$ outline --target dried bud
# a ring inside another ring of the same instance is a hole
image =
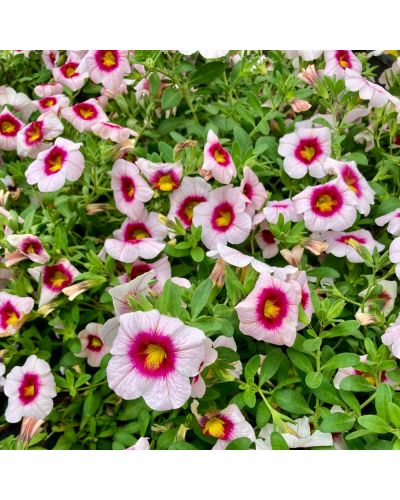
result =
[[[211,171],[210,171],[200,168],[199,171],[198,170],[200,176],[202,177],[207,181],[208,181],[212,178],[212,174]]]
[[[92,280],[84,280],[68,287],[65,287],[62,291],[68,298],[70,301],[74,300],[77,296],[83,293],[89,289],[97,284],[96,281]]]
[[[187,432],[189,429],[189,427],[188,427],[183,424],[181,424],[178,429],[176,437],[176,441],[178,442],[185,441],[185,437]]]
[[[299,245],[294,246],[292,250],[284,249],[280,251],[280,253],[286,261],[287,262],[291,265],[296,266],[294,267],[299,267],[304,250],[304,248]]]
[[[101,212],[113,210],[115,208],[111,205],[106,203],[94,203],[92,204],[88,204],[86,207],[86,211],[88,215],[93,215]]]
[[[1,206],[5,206],[7,202],[8,196],[9,198],[10,192],[8,191],[0,190],[0,204]]]
[[[18,442],[23,448],[27,448],[34,435],[39,432],[41,426],[44,422],[44,420],[33,418],[35,417],[24,417],[22,421],[20,434],[18,438]]]
[[[38,314],[43,315],[41,316],[46,317],[48,314],[56,309],[56,306],[54,302],[52,302],[52,303],[44,305],[37,310]]]
[[[311,108],[311,104],[308,102],[304,100],[299,99],[295,99],[291,101],[290,105],[292,109],[295,113],[299,113],[304,112],[310,109]]]
[[[315,255],[318,256],[325,252],[328,247],[328,243],[326,241],[310,240],[310,239],[301,244],[303,245],[302,246],[310,251]]]
[[[173,231],[176,226],[176,225],[173,221],[169,219],[164,215],[160,213],[158,215],[158,219],[160,223],[169,229]]]
[[[113,155],[114,159],[118,159],[124,157],[126,154],[135,149],[135,147],[137,139],[128,139],[118,144],[117,144],[113,150]]]
[[[174,153],[178,153],[182,151],[183,149],[188,148],[195,147],[198,143],[198,141],[194,140],[185,140],[185,141],[178,143],[174,148]]]
[[[361,324],[359,325],[365,326],[371,324],[373,324],[377,322],[377,317],[371,314],[365,313],[364,313],[359,310],[355,315],[356,320]]]
[[[312,86],[314,86],[318,79],[318,74],[313,63],[304,69],[298,74],[298,78],[305,82],[306,83]]]
[[[222,288],[224,284],[224,267],[225,265],[224,260],[219,258],[216,262],[212,271],[210,275],[210,278],[214,286],[219,287],[217,288]]]

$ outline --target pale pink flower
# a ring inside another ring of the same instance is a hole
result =
[[[356,219],[356,211],[357,199],[353,192],[348,189],[347,185],[338,179],[318,186],[309,186],[293,198],[297,213],[304,214],[304,219],[306,228],[312,231],[325,231],[330,229],[338,231],[347,229],[352,226]]]
[[[57,50],[43,50],[42,53],[42,59],[44,64],[47,69],[51,70],[57,66],[59,58],[59,51]]]
[[[27,121],[34,110],[33,104],[30,98],[25,94],[21,92],[17,92],[11,87],[0,86],[0,106],[6,106],[11,105],[14,113],[19,113],[22,121]]]
[[[396,100],[392,95],[379,85],[372,82],[363,77],[360,73],[351,69],[345,69],[345,84],[347,89],[354,92],[358,92],[361,99],[370,101],[369,102],[370,107],[374,107],[379,108],[384,106],[389,102],[393,102]]]
[[[291,199],[286,199],[284,200],[273,200],[268,202],[263,210],[264,217],[266,221],[272,224],[277,224],[279,219],[279,215],[282,214],[285,222],[291,221],[292,222],[297,222],[303,218],[296,212],[295,205]],[[257,224],[258,220],[255,220],[253,222]]]
[[[203,49],[205,50],[199,50],[200,55],[206,59],[214,59],[221,58],[225,56],[229,53],[229,50],[209,50]],[[197,52],[197,50],[179,50],[180,53],[184,55],[191,55]]]
[[[137,133],[133,130],[129,128],[116,124],[108,122],[97,122],[91,129],[92,132],[104,140],[110,140],[116,143],[126,142],[130,136],[137,136]]]
[[[147,437],[140,437],[135,444],[130,447],[126,448],[126,450],[146,451],[150,450],[149,438]]]
[[[127,58],[128,52],[127,50],[90,50],[85,57],[85,63],[91,80],[95,83],[100,83],[108,89],[117,89],[120,85],[125,75],[131,72],[130,64]]]
[[[85,84],[86,80],[88,76],[87,72],[81,70],[79,61],[70,61],[59,67],[54,67],[52,70],[54,81],[67,87],[74,92],[82,88]]]
[[[331,151],[331,139],[329,129],[325,127],[315,128],[298,127],[294,132],[287,134],[280,139],[278,153],[284,157],[283,166],[286,173],[292,178],[297,179],[304,177],[308,172],[312,177],[321,178],[325,176],[326,172],[324,168],[324,163]]]
[[[392,263],[396,264],[395,270],[396,274],[396,275],[400,280],[400,237],[396,237],[391,243],[389,249],[389,258]]]
[[[189,399],[191,392],[190,377],[197,375],[205,353],[204,341],[206,337],[201,330],[184,325],[180,319],[162,315],[156,310],[145,312],[136,312],[125,314],[120,317],[120,328],[111,350],[112,357],[107,368],[107,377],[110,388],[114,390],[118,396],[129,400],[136,399],[142,396],[149,407],[154,410],[163,411],[179,408]]]
[[[202,169],[211,173],[213,177],[219,182],[223,184],[229,184],[233,178],[237,176],[236,168],[230,155],[227,150],[223,148],[216,134],[211,130],[209,130],[206,143],[204,149],[204,159]]]
[[[122,315],[133,311],[132,307],[129,302],[129,297],[138,298],[146,296],[150,294],[150,289],[151,283],[155,276],[155,271],[151,270],[134,278],[130,281],[126,283],[118,285],[108,289],[108,292],[112,297],[116,318]]]
[[[331,50],[329,51],[325,51],[324,54],[326,65],[324,69],[324,74],[329,77],[336,76],[337,79],[341,79],[345,77],[345,70],[348,69],[352,70],[358,73],[361,73],[362,69],[361,63],[351,50]]]
[[[356,196],[358,201],[357,208],[358,211],[365,216],[369,214],[371,205],[374,205],[374,198],[375,194],[365,178],[358,169],[355,162],[351,161],[346,162],[342,161],[337,161],[330,158],[324,163],[328,173],[335,174],[339,177]]]
[[[175,220],[176,217],[181,221],[184,227],[187,228],[191,226],[192,222],[194,208],[199,204],[208,200],[211,191],[211,187],[202,177],[191,177],[187,176],[183,178],[180,187],[172,192],[170,196],[170,209],[168,215],[168,219]]]
[[[400,316],[398,316],[395,322],[390,324],[381,338],[383,344],[389,347],[391,354],[396,358],[400,359]]]
[[[7,237],[7,241],[16,248],[18,252],[25,258],[29,259],[33,262],[43,264],[49,261],[50,258],[48,254],[45,250],[42,243],[38,237],[31,234],[14,234]]]
[[[234,188],[229,185],[216,189],[211,192],[208,201],[200,203],[194,207],[193,216],[193,222],[194,226],[202,226],[202,241],[207,248],[214,249],[218,243],[230,243],[237,244],[241,243],[249,236],[252,225],[251,217],[245,212],[246,206],[244,198],[240,188]]]
[[[30,355],[23,366],[15,366],[7,375],[4,387],[4,392],[8,399],[8,404],[5,414],[5,418],[8,422],[13,423],[20,421],[22,417],[32,417],[38,419],[43,419],[52,411],[53,405],[53,399],[56,395],[56,385],[49,364],[35,355]]]
[[[389,213],[379,217],[375,219],[375,223],[379,226],[384,226],[382,225],[388,224],[387,231],[395,236],[400,236],[400,208]]]
[[[260,224],[258,232],[256,234],[255,239],[258,245],[262,251],[262,256],[266,259],[272,258],[276,256],[279,251],[278,242],[276,241],[274,236],[269,229],[269,224],[265,221]]]
[[[29,297],[21,297],[4,292],[0,292],[0,337],[4,337],[14,335],[21,327],[24,321],[24,317],[30,313],[34,305],[33,299]]]
[[[64,88],[62,84],[55,82],[51,83],[49,83],[41,84],[37,85],[34,89],[34,93],[40,98],[57,95],[62,94],[63,94]]]
[[[118,210],[129,217],[134,218],[144,210],[144,204],[153,197],[153,191],[141,176],[138,169],[135,164],[122,159],[115,162],[111,171],[111,186],[113,190],[114,198]]]
[[[103,330],[103,325],[96,323],[90,323],[77,335],[81,343],[81,349],[80,353],[76,354],[77,357],[86,358],[89,366],[96,367],[100,366],[101,360],[110,350],[116,335],[116,331],[113,335],[107,335],[108,332]]]
[[[23,122],[19,119],[5,107],[0,114],[0,149],[6,151],[15,150],[17,147],[17,134],[24,126]]]
[[[383,305],[374,305],[375,311],[378,306],[380,312],[386,317],[394,308],[395,300],[397,297],[397,283],[394,281],[380,280],[376,283],[382,287],[382,291],[375,297],[367,300],[364,310],[366,314],[373,312],[372,307],[372,301],[376,299],[383,301]],[[358,294],[361,297],[365,297],[367,290],[364,290]],[[361,310],[358,311],[361,312]]]
[[[249,166],[245,166],[243,170],[243,178],[240,185],[242,192],[246,199],[246,211],[251,216],[264,205],[267,197],[266,191],[262,183],[260,182],[258,177]]]
[[[198,375],[194,376],[192,380],[191,387],[191,397],[196,398],[202,398],[206,391],[206,385],[201,373],[205,368],[213,364],[216,360],[218,356],[218,352],[214,349],[212,340],[206,337],[204,341],[205,351],[204,359],[200,363]]]
[[[166,281],[171,278],[171,267],[167,256],[165,256],[153,262],[146,262],[139,259],[132,264],[129,274],[125,274],[119,277],[119,281],[122,283],[126,283],[150,271],[154,271],[154,278],[153,276],[154,283],[150,285],[152,291],[157,294],[161,294],[163,290]]]
[[[39,308],[49,303],[61,293],[63,289],[69,286],[80,273],[67,259],[60,259],[56,264],[33,267],[28,269],[28,273],[38,282],[40,282],[41,286],[39,304]]]
[[[136,165],[155,189],[164,192],[169,192],[178,188],[183,174],[183,168],[181,164],[177,163],[153,163],[140,157],[136,162]]]
[[[306,111],[310,109],[311,108],[311,104],[307,101],[300,99],[295,99],[290,102],[290,105],[292,109],[295,113],[301,113]]]
[[[62,188],[67,180],[71,181],[75,181],[81,177],[84,169],[84,158],[82,154],[79,150],[82,144],[73,142],[67,139],[59,137],[51,148],[38,154],[37,159],[31,163],[25,173],[29,185],[38,184],[38,187],[41,192],[53,192]]]
[[[91,98],[86,101],[78,103],[70,107],[61,109],[61,116],[73,125],[72,126],[80,132],[90,131],[93,126],[94,125],[99,122],[104,122],[108,121],[108,117],[95,99]]]
[[[253,290],[247,297],[235,307],[240,322],[239,327],[240,331],[245,334],[272,344],[290,346],[294,343],[296,336],[296,330],[298,319],[298,306],[301,302],[302,294],[300,285],[295,281],[287,282],[281,279],[274,277],[267,273],[262,273],[257,281]]]
[[[321,56],[323,51],[321,50],[289,50],[285,51],[288,58],[293,59],[299,57],[300,57],[305,61],[311,61],[317,59]]]
[[[154,212],[149,213],[145,209],[134,219],[126,219],[121,228],[113,232],[113,238],[105,240],[105,250],[113,258],[122,262],[131,263],[139,258],[150,259],[154,258],[164,249],[165,245],[162,241],[167,235],[169,229],[159,222],[158,214]]]
[[[23,157],[37,158],[38,153],[51,147],[51,143],[47,143],[44,141],[51,141],[62,133],[64,129],[63,125],[56,115],[51,111],[47,111],[38,117],[36,121],[31,122],[19,131],[17,135],[17,154]]]
[[[32,105],[40,111],[42,112],[51,111],[59,116],[60,110],[69,106],[70,102],[69,98],[63,94],[54,95],[46,96],[36,101],[32,101]]]

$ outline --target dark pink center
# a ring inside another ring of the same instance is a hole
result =
[[[43,251],[43,247],[41,243],[38,239],[30,237],[26,237],[23,241],[21,245],[21,251],[26,254],[33,254],[37,255],[41,253]]]
[[[135,185],[133,180],[132,177],[128,176],[122,176],[120,180],[121,184],[121,191],[125,200],[125,201],[130,202],[135,198]]]
[[[60,67],[60,70],[64,77],[69,79],[78,76],[79,74],[77,71],[79,64],[78,62],[69,62]]]
[[[46,175],[52,175],[58,173],[62,168],[67,157],[67,151],[59,146],[55,145],[49,150],[44,159],[44,168]]]
[[[49,288],[53,291],[57,292],[61,292],[64,288],[68,286],[72,283],[73,279],[72,273],[62,264],[57,264],[45,267],[43,273],[43,283]]]
[[[145,224],[138,222],[133,222],[127,224],[125,228],[123,238],[124,236],[124,241],[134,244],[139,243],[142,239],[151,237],[151,235]]]
[[[323,151],[321,147],[319,139],[315,137],[310,137],[312,138],[301,139],[294,152],[295,157],[301,162],[306,165],[310,165],[315,161],[322,155]]]
[[[325,186],[320,186],[314,189],[311,196],[311,208],[313,212],[319,216],[328,218],[333,216],[335,214],[342,208],[343,204],[343,197],[337,187],[333,185],[327,185]]]
[[[0,308],[0,325],[3,330],[5,330],[9,327],[15,326],[18,322],[21,315],[14,305],[10,301],[6,301]]]
[[[119,54],[117,50],[99,50],[95,52],[95,59],[97,64],[102,71],[108,72],[112,72],[118,68],[120,58]]]
[[[150,264],[142,262],[138,262],[133,264],[129,275],[131,280],[135,279],[135,278],[144,274],[152,269],[152,267]]]
[[[75,105],[74,104],[73,109],[74,111],[77,116],[86,121],[95,120],[98,115],[98,111],[94,105],[89,103],[79,103]]]
[[[200,203],[206,201],[206,197],[193,195],[194,196],[189,196],[184,199],[181,203],[177,211],[177,216],[188,226],[190,226],[192,222],[194,208]]]
[[[228,152],[218,143],[213,143],[209,148],[209,153],[218,164],[219,165],[225,167],[229,165],[230,161],[230,157]]]
[[[29,372],[24,374],[24,375],[19,388],[19,400],[25,405],[32,403],[36,399],[39,394],[40,386],[41,388],[41,383],[39,377],[36,373],[31,373]]]
[[[176,350],[170,337],[164,334],[156,332],[141,332],[132,339],[129,349],[129,355],[133,368],[137,370],[141,375],[153,378],[158,378],[165,377],[174,370],[176,361]]]
[[[347,68],[351,69],[352,65],[349,51],[343,50],[337,50],[335,54],[336,59],[341,68],[345,69]]]
[[[261,237],[262,239],[266,244],[271,245],[275,243],[275,239],[273,234],[269,230],[265,229],[261,231]]]
[[[354,240],[360,244],[364,245],[366,243],[366,239],[355,235],[353,234],[348,234],[340,237],[336,240],[339,242],[347,244],[352,240]]]
[[[16,136],[18,132],[21,128],[21,126],[19,122],[13,115],[7,113],[0,117],[0,135],[2,135],[8,137],[12,137]]]
[[[359,178],[355,171],[348,165],[345,165],[341,170],[341,176],[343,180],[350,190],[355,193],[357,197],[361,197],[362,194],[359,183]]]
[[[96,335],[88,335],[87,342],[87,349],[93,352],[98,352],[102,350],[103,344],[102,340]]]
[[[258,298],[256,309],[257,319],[265,328],[270,330],[278,328],[281,326],[288,313],[289,307],[289,302],[284,292],[280,289],[272,286],[263,289]]]

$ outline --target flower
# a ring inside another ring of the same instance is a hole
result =
[[[201,239],[205,246],[210,249],[214,249],[218,243],[224,244],[229,243],[238,244],[243,242],[247,238],[250,233],[252,224],[251,218],[245,211],[246,207],[245,200],[241,192],[240,188],[234,188],[230,185],[213,190],[210,194],[208,201],[200,203],[194,207],[193,214],[193,226],[202,226],[202,232]]]
[[[336,389],[340,389],[340,387],[342,380],[349,376],[358,375],[364,378],[368,383],[372,385],[376,385],[376,381],[374,375],[371,373],[350,367],[346,367],[338,369],[338,370],[333,380],[333,383]],[[386,382],[390,385],[398,385],[386,377],[387,372],[384,371],[381,376],[382,382]],[[361,355],[360,358],[360,363],[364,363],[367,362],[367,355]]]
[[[368,100],[370,107],[374,107],[379,108],[384,106],[389,102],[395,102],[394,97],[382,87],[366,79],[358,72],[352,69],[345,69],[345,85],[348,90],[359,93],[359,97],[364,100]]]
[[[285,260],[291,265],[298,268],[300,265],[301,261],[304,251],[304,247],[300,245],[295,245],[291,250],[287,249],[283,249],[279,252]]]
[[[42,53],[42,59],[47,69],[51,70],[57,66],[59,58],[59,51],[57,50],[43,50]]]
[[[32,311],[34,304],[33,298],[27,297],[21,297],[1,291],[0,294],[0,337],[4,337],[14,335],[19,330],[23,323],[26,315],[27,315]]]
[[[326,64],[324,71],[325,75],[330,77],[334,76],[338,79],[344,78],[346,69],[352,70],[360,74],[362,70],[362,64],[352,51],[346,50],[335,50],[331,51],[329,50],[324,52]]]
[[[13,112],[18,112],[23,122],[24,121],[27,121],[34,110],[32,102],[27,95],[21,92],[17,93],[12,87],[6,87],[0,86],[0,106],[5,106],[9,105],[12,106]]]
[[[393,310],[395,301],[397,297],[397,283],[394,281],[383,280],[379,280],[376,284],[382,287],[382,291],[375,296],[368,299],[365,305],[364,310],[366,314],[379,310],[379,312],[386,316]],[[364,290],[358,294],[361,297],[365,297],[368,290]],[[358,311],[361,313],[361,310]]]
[[[39,302],[39,308],[47,304],[60,294],[64,288],[69,286],[80,273],[67,259],[61,259],[55,264],[35,267],[28,269],[29,274],[37,281],[41,283],[41,290]]]
[[[84,166],[84,158],[82,154],[79,150],[83,143],[75,143],[67,139],[62,138],[58,138],[50,149],[39,153],[36,160],[30,164],[25,173],[28,184],[38,184],[38,187],[41,192],[53,192],[62,188],[67,180],[72,181],[79,179],[83,172]]]
[[[183,169],[182,165],[178,164],[164,163],[157,164],[141,158],[136,161],[137,166],[142,172],[155,189],[165,192],[169,192],[178,188],[182,177]]]
[[[372,254],[375,248],[380,252],[384,249],[384,245],[376,241],[368,230],[362,229],[351,232],[344,232],[328,231],[323,233],[311,235],[311,238],[318,239],[328,242],[328,248],[324,251],[337,257],[346,257],[350,262],[357,263],[365,262],[361,255],[357,251],[357,245],[360,245],[364,247]]]
[[[308,84],[308,85],[313,86],[315,85],[319,77],[314,64],[312,64],[301,70],[297,76],[301,80]]]
[[[116,316],[118,317],[123,314],[131,312],[133,309],[128,301],[130,297],[139,299],[141,297],[148,295],[150,292],[150,284],[155,275],[155,271],[150,270],[134,278],[129,282],[110,288],[108,291],[112,298]]]
[[[37,419],[33,417],[23,417],[22,421],[20,434],[18,437],[18,442],[21,443],[23,448],[27,447],[34,436],[36,434],[39,432],[41,427],[44,422],[45,421],[41,419]]]
[[[113,90],[118,89],[125,75],[131,72],[130,65],[127,58],[128,52],[127,50],[90,50],[85,57],[85,62],[91,80],[95,83],[101,83],[105,88]]]
[[[200,203],[208,200],[211,191],[211,187],[202,177],[193,177],[185,176],[179,188],[172,192],[170,196],[170,209],[167,217],[172,220],[179,219],[185,228],[191,227],[194,208]]]
[[[120,316],[120,328],[111,350],[112,357],[107,368],[107,377],[109,385],[121,398],[131,400],[142,396],[151,409],[161,411],[179,408],[190,398],[191,390],[189,377],[197,375],[201,362],[204,358],[205,352],[204,341],[206,337],[202,331],[196,328],[187,326],[179,319],[163,315],[156,310],[145,312],[133,312]]]
[[[262,272],[259,277],[252,292],[241,302],[235,307],[240,322],[239,327],[240,331],[245,334],[272,344],[289,346],[293,345],[296,335],[296,329],[298,318],[298,306],[302,300],[301,286],[295,281],[286,282],[276,277],[272,277],[269,273]]]
[[[209,50],[203,49],[205,50],[199,50],[200,55],[206,59],[212,59],[221,58],[225,56],[229,53],[229,50]],[[191,55],[197,52],[197,50],[179,50],[180,53],[186,55]]]
[[[310,103],[307,101],[300,99],[295,99],[290,102],[290,105],[292,109],[295,113],[300,113],[304,112],[308,110],[312,107]]]
[[[50,258],[48,254],[45,250],[39,238],[31,234],[15,234],[7,236],[7,240],[12,246],[16,247],[17,251],[25,258],[27,258],[33,262],[39,263],[43,264],[49,261]]]
[[[220,411],[211,411],[202,416],[197,413],[198,403],[195,399],[191,406],[192,411],[198,421],[202,431],[205,436],[209,436],[217,439],[217,443],[213,446],[213,450],[224,450],[230,442],[241,437],[245,437],[254,443],[255,437],[253,428],[245,419],[239,408],[236,404],[232,404]]]
[[[262,251],[262,256],[267,259],[275,257],[279,251],[278,242],[276,241],[274,236],[269,229],[269,224],[265,221],[260,224],[259,229],[255,237],[256,242]]]
[[[171,278],[171,267],[167,256],[165,256],[154,262],[146,262],[139,259],[134,262],[128,275],[122,275],[119,279],[121,283],[126,283],[149,271],[154,271],[154,275],[153,277],[154,283],[150,285],[152,291],[157,294],[161,294],[166,281]]]
[[[102,121],[95,124],[91,129],[93,133],[97,135],[104,140],[110,140],[116,143],[121,143],[128,140],[129,136],[137,136],[138,134],[133,130],[129,128],[116,124]]]
[[[272,224],[278,224],[279,215],[282,214],[285,222],[291,221],[294,222],[298,222],[302,218],[296,211],[293,201],[289,199],[283,200],[277,200],[269,201],[264,208],[263,213],[267,221]]]
[[[396,275],[400,280],[400,237],[396,237],[391,243],[389,249],[389,258],[392,263],[396,264],[395,270],[396,274]]]
[[[325,176],[324,162],[330,154],[331,150],[331,143],[330,132],[327,127],[312,128],[302,127],[298,127],[294,132],[287,134],[281,138],[279,142],[278,153],[284,157],[283,167],[286,173],[292,178],[297,179],[304,177],[307,173],[316,178],[321,178]]]
[[[251,216],[258,210],[263,206],[267,198],[267,194],[265,189],[263,185],[259,180],[257,176],[249,166],[245,166],[243,170],[243,178],[240,185],[242,192],[246,199],[246,211]]]
[[[61,94],[63,93],[64,89],[63,85],[61,83],[53,82],[51,83],[39,84],[34,88],[34,92],[37,96],[41,98],[54,95]]]
[[[358,211],[365,216],[369,214],[371,205],[374,205],[374,198],[375,194],[365,178],[358,169],[355,162],[351,161],[345,162],[337,161],[330,158],[326,161],[325,166],[328,172],[338,176],[356,196],[358,201],[357,208]]]
[[[34,158],[42,151],[51,147],[51,144],[43,141],[53,140],[63,132],[64,128],[61,122],[56,115],[51,111],[45,111],[37,120],[30,123],[18,132],[17,137],[17,152],[19,156]]]
[[[376,219],[375,218],[375,222],[378,226],[382,226],[388,223],[387,231],[391,234],[396,236],[400,236],[400,208],[381,216]]]
[[[283,423],[286,432],[282,434],[283,439],[285,440],[289,448],[293,449],[300,448],[322,447],[333,446],[333,439],[331,433],[324,433],[318,430],[311,433],[309,418],[306,416],[295,420],[296,424],[287,422]],[[256,441],[256,450],[271,450],[272,448],[270,439],[271,433],[275,430],[273,424],[266,424],[260,431],[259,435]]]
[[[300,57],[305,61],[310,61],[316,59],[317,59],[321,56],[323,51],[321,50],[288,50],[286,51],[285,51],[288,58],[293,59],[299,57]]]
[[[108,117],[95,99],[92,98],[76,104],[71,107],[63,108],[61,112],[62,117],[72,124],[73,127],[80,132],[90,131],[93,126],[94,125],[100,122],[108,122]]]
[[[85,329],[79,332],[78,337],[81,343],[81,349],[80,353],[76,354],[77,357],[86,358],[89,366],[96,367],[100,366],[100,363],[102,359],[110,350],[114,340],[116,332],[112,335],[106,335],[107,332],[103,330],[103,325],[96,323],[89,323],[85,328]]]
[[[236,168],[230,155],[221,145],[217,136],[212,130],[209,130],[207,137],[207,142],[204,148],[204,159],[202,169],[207,172],[210,172],[217,181],[223,184],[228,184],[231,182],[232,178],[236,176]]]
[[[312,316],[314,312],[314,308],[311,301],[311,295],[306,272],[304,271],[298,271],[294,273],[288,274],[289,281],[294,280],[300,285],[301,289],[301,305],[309,321],[311,321]],[[297,330],[300,330],[306,326],[299,321],[297,326]]]
[[[339,179],[316,186],[309,186],[293,198],[296,210],[298,214],[304,214],[305,227],[312,231],[325,231],[329,229],[339,231],[347,229],[352,226],[356,219],[356,212],[357,198],[351,190]]]
[[[56,385],[48,363],[34,355],[30,355],[27,359],[23,366],[16,366],[8,373],[4,387],[4,392],[8,398],[8,405],[5,412],[5,418],[8,422],[13,423],[20,421],[22,417],[32,417],[38,419],[43,419],[50,413],[53,407],[53,399],[56,395]]]
[[[137,215],[141,214],[144,209],[144,204],[153,197],[153,191],[139,174],[139,170],[133,163],[120,159],[115,162],[111,171],[111,186],[113,190],[114,200],[119,211],[131,218],[135,218]]]
[[[127,450],[146,451],[150,450],[149,438],[147,437],[140,437],[135,444],[125,449]]]
[[[24,125],[23,122],[10,112],[6,106],[0,114],[0,149],[7,151],[15,150],[17,146],[17,135]]]
[[[36,101],[32,101],[33,106],[39,110],[43,112],[47,111],[51,111],[58,115],[59,110],[68,107],[70,103],[70,101],[68,97],[62,94],[58,95],[54,95],[46,96]]]
[[[122,262],[131,263],[139,258],[150,259],[154,258],[164,249],[165,245],[162,241],[167,235],[168,229],[158,221],[158,214],[154,212],[149,213],[144,208],[141,213],[136,217],[132,219],[127,218],[119,230],[114,231],[113,238],[106,239],[105,244],[105,250],[113,258]]]
[[[389,347],[391,354],[396,358],[400,359],[400,314],[394,323],[391,323],[389,327],[385,331],[381,338],[383,344]]]
[[[79,61],[74,61],[70,60],[63,65],[59,67],[54,67],[52,70],[54,81],[67,87],[74,92],[75,92],[83,87],[88,76],[87,72],[81,70]]]

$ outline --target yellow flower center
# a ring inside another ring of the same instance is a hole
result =
[[[6,134],[11,134],[15,132],[16,128],[15,124],[6,120],[2,122],[1,127],[1,131]]]
[[[337,200],[333,199],[331,195],[327,194],[322,194],[324,195],[319,196],[315,203],[316,207],[322,212],[328,212],[332,211],[333,207],[337,205]]]
[[[36,252],[35,247],[34,249],[33,245],[29,245],[25,252],[26,253],[31,254],[35,254]]]
[[[49,171],[52,172],[58,172],[62,167],[62,158],[60,154],[55,154],[48,160],[49,166],[50,164]]]
[[[341,55],[339,58],[339,64],[342,68],[346,68],[350,65],[349,64],[346,59],[346,57],[345,55]]]
[[[150,370],[155,370],[159,369],[162,364],[167,358],[167,354],[163,347],[159,345],[155,344],[149,344],[145,350],[146,358],[145,363],[145,367]]]
[[[58,287],[62,286],[64,282],[68,280],[67,276],[62,272],[60,271],[56,271],[52,277],[50,279],[51,283],[55,286]]]
[[[92,109],[88,108],[81,107],[79,110],[79,114],[85,119],[89,119],[90,118],[94,115],[94,111]]]
[[[218,439],[223,437],[225,432],[225,424],[223,420],[215,416],[207,420],[205,424],[203,429],[204,433],[214,437]]]
[[[149,236],[147,232],[145,230],[139,229],[135,229],[132,233],[132,239],[137,240],[143,239],[148,237]]]
[[[93,349],[100,348],[102,345],[102,341],[97,337],[93,336],[90,340],[90,347],[95,348]]]
[[[32,143],[42,138],[41,127],[37,124],[36,123],[32,125],[32,126],[27,132],[28,139],[27,141],[28,143]]]
[[[116,64],[116,59],[112,51],[105,51],[105,52],[102,57],[102,59],[103,65],[110,68],[110,67],[114,67]]]
[[[23,389],[23,396],[27,398],[33,397],[35,394],[35,388],[34,384],[28,384],[30,385],[26,385]]]
[[[221,164],[225,162],[225,157],[223,153],[219,150],[217,148],[214,152],[214,158],[218,164]]]
[[[280,308],[273,299],[267,299],[264,304],[264,316],[269,319],[274,319],[278,316],[280,312]]]
[[[304,159],[308,161],[312,160],[315,155],[316,152],[314,147],[310,146],[305,146],[301,149],[300,154],[300,156]]]
[[[162,191],[172,191],[175,187],[175,183],[172,178],[170,174],[166,174],[166,175],[161,176],[158,181],[157,184],[158,189]]]
[[[77,74],[76,68],[70,66],[66,69],[65,74],[67,78],[71,78]]]
[[[198,205],[199,202],[195,201],[192,201],[188,203],[187,204],[184,208],[184,212],[188,219],[191,221],[193,217],[193,213],[194,207]]]
[[[344,180],[346,184],[350,190],[356,193],[358,192],[358,190],[355,184],[356,184],[357,180],[355,177],[348,175],[344,177]]]
[[[368,373],[363,373],[362,376],[368,383],[374,386],[376,385],[376,381],[374,376],[372,374]]]
[[[223,210],[221,211],[220,211],[219,215],[216,219],[216,225],[219,227],[227,227],[231,223],[232,215],[229,211],[225,211]]]
[[[18,323],[19,319],[19,318],[16,313],[13,312],[8,314],[8,317],[6,321],[7,325],[11,326],[15,326]]]

